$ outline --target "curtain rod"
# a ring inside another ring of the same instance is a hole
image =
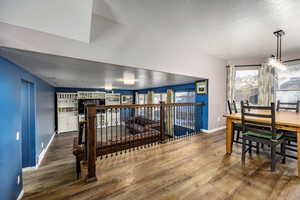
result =
[[[254,67],[263,66],[260,64],[251,64],[247,65],[246,64],[242,65],[233,65],[236,67]],[[283,63],[293,62],[298,61],[300,61],[300,58],[296,59],[294,59],[283,61]],[[228,67],[229,67],[229,65],[225,66]]]
[[[234,65],[234,67],[258,67],[262,65],[260,64],[251,64],[247,65]],[[229,65],[228,65],[225,67],[229,67]]]
[[[283,61],[283,63],[293,62],[296,61],[300,61],[300,59],[293,59],[289,60]]]

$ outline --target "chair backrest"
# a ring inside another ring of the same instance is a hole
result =
[[[272,137],[272,139],[275,139],[276,133],[276,129],[275,122],[276,124],[275,117],[275,104],[271,102],[271,106],[251,106],[245,105],[243,101],[241,103],[242,124],[243,128],[243,132],[250,131],[252,131],[256,133],[265,134],[270,134]],[[253,117],[253,119],[249,120],[248,116],[249,117]],[[261,127],[267,127],[267,129],[263,128]],[[262,122],[261,120],[265,121],[267,122]]]
[[[277,104],[277,111],[284,110],[288,110],[292,111],[299,112],[299,107],[300,101],[298,101],[295,103],[280,102],[278,99]]]
[[[231,103],[229,100],[227,101],[229,112],[230,114],[234,113],[238,113],[237,107],[236,106],[236,102],[233,100]]]
[[[249,101],[250,100],[245,100],[244,103],[245,106],[250,106]],[[250,111],[250,108],[247,110]],[[241,102],[242,102],[242,101],[241,100]]]

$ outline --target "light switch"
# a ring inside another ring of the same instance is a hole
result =
[[[16,134],[16,140],[18,141],[20,137],[20,133],[18,131]]]

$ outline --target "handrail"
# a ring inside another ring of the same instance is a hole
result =
[[[86,181],[89,182],[97,180],[96,173],[96,158],[105,154],[112,153],[129,149],[130,150],[141,146],[158,143],[163,143],[167,142],[169,138],[174,139],[183,135],[191,135],[196,134],[201,131],[200,124],[202,117],[201,105],[205,105],[205,102],[181,103],[168,103],[160,102],[160,104],[142,104],[120,105],[107,105],[85,104],[85,126],[84,159],[87,163],[88,167]],[[99,141],[96,140],[99,134]]]
[[[149,107],[160,107],[161,104],[139,104],[115,105],[102,105],[88,104],[87,107],[92,106],[94,107],[95,106],[97,110],[118,109],[116,108],[132,108]],[[206,103],[204,102],[192,102],[188,103],[165,103],[164,105],[169,107],[170,106],[182,106],[199,105],[203,105]]]
[[[183,106],[198,105],[205,105],[205,102],[192,102],[190,103],[166,103],[165,106]]]

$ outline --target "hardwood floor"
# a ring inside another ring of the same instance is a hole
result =
[[[197,135],[136,151],[111,157],[97,161],[97,182],[87,184],[82,180],[76,180],[74,158],[72,154],[72,144],[75,133],[66,133],[55,137],[52,145],[49,149],[39,170],[24,172],[24,182],[25,194],[23,199],[37,199],[42,200],[55,199],[94,199],[133,200],[144,199],[156,200],[187,199],[202,199],[206,200],[223,199],[249,199],[253,200],[258,199],[300,199],[300,179],[296,177],[297,172],[296,161],[288,159],[286,165],[278,164],[275,172],[270,172],[270,163],[267,154],[263,152],[259,155],[253,153],[252,157],[247,156],[245,169],[241,167],[240,157],[241,145],[234,145],[232,156],[225,156],[225,133],[223,131],[216,133]]]

